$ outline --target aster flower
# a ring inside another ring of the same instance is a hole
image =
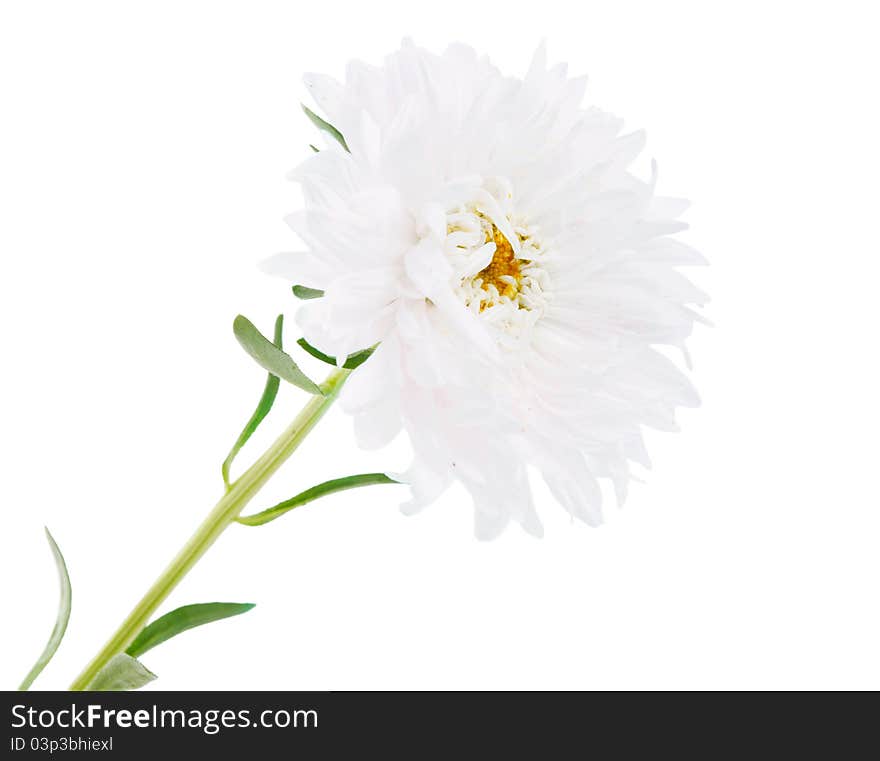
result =
[[[261,526],[327,494],[356,487],[401,482],[410,486],[404,512],[417,512],[457,479],[473,497],[476,536],[493,539],[513,520],[534,536],[542,533],[529,482],[538,473],[565,511],[593,526],[602,522],[602,478],[611,482],[619,502],[624,501],[632,463],[649,466],[641,429],[675,430],[675,408],[699,403],[695,390],[664,349],[679,349],[688,363],[685,343],[707,297],[678,272],[678,266],[705,263],[700,255],[674,238],[687,203],[655,195],[656,168],[647,182],[629,171],[644,142],[642,133],[623,133],[620,120],[583,103],[584,79],[569,79],[565,66],[548,67],[541,47],[524,79],[506,77],[468,47],[455,44],[438,56],[407,43],[379,67],[351,63],[344,84],[317,74],[305,79],[324,118],[307,108],[306,113],[324,134],[324,144],[293,173],[302,187],[305,207],[289,219],[306,250],[271,258],[266,268],[289,279],[302,303],[297,315],[305,351],[335,366],[323,383],[310,379],[283,348],[284,317],[278,316],[271,341],[242,315],[233,321],[234,336],[268,375],[260,401],[221,466],[224,495],[71,686],[75,690],[133,690],[157,678],[138,658],[186,630],[248,612],[251,603],[195,603],[153,618],[161,605],[225,530],[234,525]],[[359,445],[379,449],[403,431],[412,445],[413,459],[406,472],[358,474],[331,479],[257,513],[241,513],[295,450],[337,398],[353,419]],[[271,410],[282,380],[310,396],[299,414],[253,464],[236,477],[230,475],[235,459]],[[62,588],[55,628],[20,689],[29,689],[61,644],[71,612],[71,582],[59,546],[48,536]]]
[[[594,526],[602,521],[602,495],[596,479],[609,478],[621,503],[625,498],[631,462],[649,466],[641,427],[675,430],[675,407],[697,405],[698,397],[687,378],[657,347],[683,347],[706,296],[677,271],[678,266],[704,263],[700,254],[670,236],[686,227],[677,218],[688,204],[655,195],[656,169],[649,182],[638,179],[628,168],[645,143],[643,133],[621,133],[622,121],[593,107],[583,108],[584,78],[568,78],[565,65],[548,68],[542,46],[523,80],[507,77],[468,47],[455,44],[438,56],[407,43],[378,67],[352,62],[342,83],[324,75],[307,75],[305,82],[329,122],[324,146],[292,173],[302,187],[306,208],[288,219],[307,250],[270,259],[267,270],[324,293],[300,307],[297,320],[307,341],[326,354],[342,357],[369,346],[379,346],[343,389],[340,405],[353,416],[358,443],[365,448],[382,447],[403,429],[413,445],[414,459],[408,470],[396,477],[410,485],[411,498],[402,508],[413,513],[432,501],[456,478],[473,497],[478,537],[493,538],[513,519],[534,535],[542,534],[529,487],[528,465],[541,474],[558,502],[572,515]]]

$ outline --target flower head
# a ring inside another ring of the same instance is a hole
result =
[[[524,79],[506,77],[467,46],[454,45],[438,56],[407,43],[378,67],[350,63],[344,84],[317,74],[305,79],[320,109],[345,138],[344,146],[331,138],[293,173],[303,188],[306,208],[289,219],[308,250],[273,258],[268,269],[325,293],[301,306],[297,319],[307,341],[337,358],[379,344],[371,358],[353,374],[341,397],[363,447],[381,447],[404,429],[413,446],[414,462],[401,477],[412,488],[405,512],[419,510],[457,478],[473,496],[478,537],[493,538],[513,519],[534,535],[542,533],[529,488],[529,466],[538,471],[564,509],[594,526],[601,521],[600,478],[610,478],[622,502],[633,462],[648,466],[641,426],[674,430],[674,408],[699,403],[689,381],[656,346],[683,347],[697,316],[690,306],[707,300],[675,267],[704,262],[699,254],[669,236],[686,226],[675,220],[687,204],[654,195],[654,180],[643,182],[627,169],[644,144],[641,133],[621,134],[621,121],[595,108],[582,108],[584,79],[568,79],[565,65],[548,68],[541,48]]]

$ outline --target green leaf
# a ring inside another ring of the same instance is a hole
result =
[[[338,129],[316,114],[303,104],[302,105],[303,110],[312,123],[321,130],[326,132],[332,137],[348,152],[350,151],[344,138]]]
[[[221,469],[224,484],[228,487],[230,483],[229,478],[229,472],[233,460],[270,411],[276,398],[280,383],[278,376],[269,373],[262,395],[256,408],[223,463]],[[278,315],[275,322],[273,343],[279,350],[283,349],[282,335],[283,331],[283,315]]]
[[[86,691],[120,691],[135,690],[158,678],[139,661],[126,653],[118,653],[106,663],[86,687]]]
[[[59,548],[47,527],[45,531],[55,562],[58,573],[60,588],[60,600],[55,624],[45,648],[30,671],[24,679],[18,689],[22,691],[27,691],[55,654],[65,634],[70,616],[72,600],[72,589],[65,561]]]
[[[132,657],[137,657],[169,639],[187,630],[226,618],[242,614],[254,608],[255,604],[245,603],[202,603],[183,606],[162,616],[144,628],[125,652]]]
[[[323,392],[318,386],[302,372],[290,356],[277,347],[260,333],[254,325],[246,318],[240,315],[235,318],[233,327],[236,338],[248,354],[263,368],[282,379],[312,394],[322,396]]]
[[[351,476],[330,480],[310,488],[293,497],[257,514],[236,518],[239,523],[249,526],[256,526],[263,525],[302,505],[333,493],[359,487],[377,484],[391,484],[400,483],[381,473],[371,473]]]
[[[309,146],[315,153],[320,152],[320,148],[319,150],[315,145],[311,144],[309,144]]]
[[[293,285],[292,288],[293,293],[297,298],[305,300],[319,298],[324,295],[324,291],[300,285]]]
[[[366,361],[377,347],[372,347],[354,353],[348,356],[343,366],[346,369],[354,369],[358,367]],[[315,358],[332,365],[336,366],[336,358],[325,354],[310,344],[303,337],[297,341],[298,345]]]

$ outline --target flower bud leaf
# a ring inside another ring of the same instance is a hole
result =
[[[301,285],[293,285],[292,288],[293,293],[297,298],[305,300],[319,298],[324,295],[324,290],[316,289]]]
[[[118,653],[105,664],[86,687],[86,691],[120,691],[135,690],[158,678],[139,661],[126,653]]]
[[[224,483],[228,488],[230,483],[229,478],[230,467],[234,459],[263,420],[267,416],[275,401],[280,383],[278,376],[269,372],[263,393],[255,410],[245,426],[222,464],[221,470]],[[283,350],[283,315],[278,315],[275,322],[273,343],[279,350]]]
[[[368,359],[375,349],[375,347],[358,351],[348,356],[342,367],[351,370],[357,368]],[[336,358],[329,355],[325,354],[310,344],[303,337],[297,341],[297,344],[312,356],[326,363],[336,366],[337,362]]]
[[[60,598],[55,624],[45,647],[32,668],[18,688],[21,692],[28,690],[34,681],[53,657],[65,635],[71,611],[72,599],[72,589],[65,561],[59,547],[46,527],[45,533],[53,555],[58,573],[60,589]]]
[[[359,487],[377,484],[391,484],[399,482],[382,473],[371,473],[348,476],[327,481],[312,487],[291,498],[261,512],[252,515],[240,517],[236,519],[239,523],[249,526],[256,526],[263,525],[298,507],[320,498],[337,492]]]
[[[350,151],[344,138],[340,131],[331,124],[316,114],[304,104],[301,104],[304,112],[314,125],[331,136],[334,139],[348,152]]]
[[[247,318],[240,315],[235,318],[233,326],[234,334],[241,345],[250,356],[264,369],[284,380],[314,395],[322,396],[323,392],[316,384],[303,373],[290,356],[276,346],[264,336],[258,330]]]
[[[160,617],[145,627],[126,650],[128,656],[139,657],[151,649],[184,631],[216,621],[242,614],[254,608],[255,604],[247,603],[214,603],[193,604],[180,607]]]

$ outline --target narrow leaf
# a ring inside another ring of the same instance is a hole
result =
[[[350,151],[344,138],[338,129],[316,114],[303,104],[302,106],[303,110],[312,123],[321,130],[326,132],[333,138],[348,152]]]
[[[301,371],[291,357],[262,335],[248,319],[240,315],[235,318],[233,327],[236,338],[244,349],[258,364],[271,373],[288,382],[314,395],[323,395],[319,387]]]
[[[294,285],[292,288],[293,293],[297,298],[305,300],[319,298],[324,295],[324,291],[300,285]]]
[[[309,146],[313,151],[314,152],[320,152],[320,151],[315,145],[311,144],[309,144]]]
[[[125,652],[132,657],[138,657],[158,645],[187,630],[226,618],[242,614],[254,608],[255,604],[229,603],[203,603],[183,606],[159,618],[144,628]]]
[[[55,561],[59,579],[60,589],[60,600],[55,624],[45,648],[19,687],[20,691],[27,691],[52,658],[57,650],[65,634],[71,612],[72,596],[72,589],[65,561],[61,552],[50,532],[45,528],[46,536]]]
[[[158,678],[139,661],[126,653],[119,653],[111,658],[86,687],[86,691],[120,691],[135,690]]]
[[[224,484],[229,487],[229,472],[233,460],[270,411],[276,398],[280,383],[278,376],[269,373],[263,393],[256,408],[223,463],[221,468]],[[283,315],[278,315],[275,323],[273,343],[279,350],[283,349],[282,335],[283,331]]]
[[[358,367],[368,359],[375,349],[375,347],[362,350],[349,355],[343,365],[344,369],[354,369]],[[297,341],[298,345],[311,355],[316,358],[329,364],[336,366],[336,358],[325,354],[310,344],[303,338]]]
[[[293,509],[320,498],[337,492],[359,487],[377,484],[389,484],[400,483],[381,473],[372,473],[351,476],[330,480],[310,488],[292,498],[259,513],[248,516],[240,517],[236,519],[240,524],[251,526],[258,526],[272,521]]]

